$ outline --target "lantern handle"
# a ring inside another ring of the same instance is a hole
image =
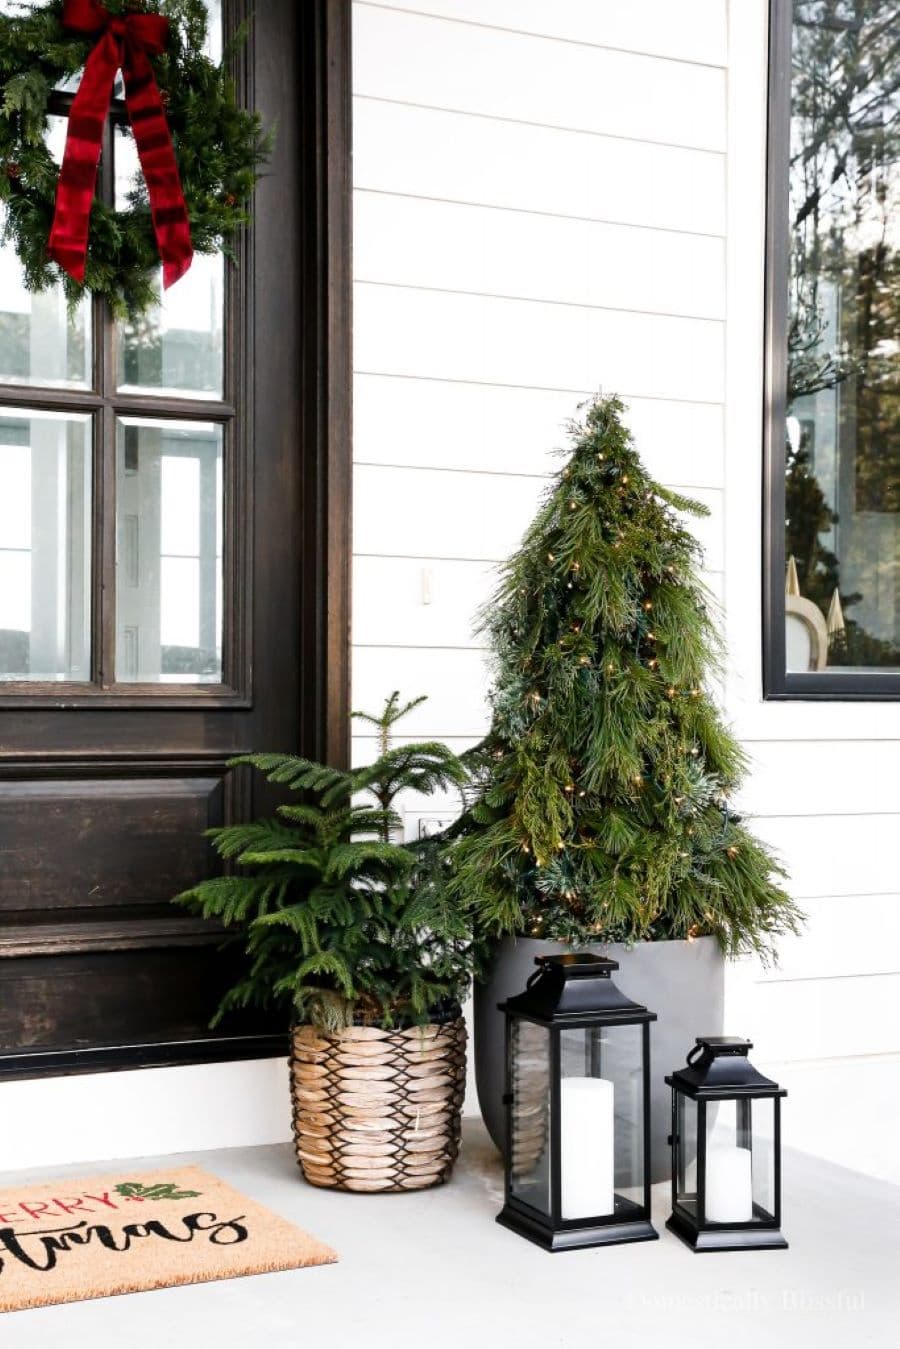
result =
[[[693,1066],[695,1059],[704,1053],[704,1046],[698,1043],[688,1053],[686,1062],[689,1067]]]

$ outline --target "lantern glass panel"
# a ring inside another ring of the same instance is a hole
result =
[[[707,1103],[705,1187],[705,1219],[706,1223],[743,1224],[772,1220],[774,1205],[774,1111],[772,1099],[738,1098]]]
[[[510,1095],[509,1188],[511,1196],[547,1214],[551,1212],[550,1127],[551,1078],[550,1033],[548,1029],[521,1018],[511,1018],[509,1025],[509,1088]]]
[[[698,1217],[697,1172],[698,1109],[696,1100],[676,1092],[676,1134],[678,1140],[676,1170],[676,1202],[695,1223]]]
[[[560,1035],[560,1126],[561,1214],[564,1221],[609,1215],[615,1211],[617,1197],[643,1204],[643,1027],[634,1024],[564,1029]]]
[[[754,1217],[760,1221],[774,1221],[776,1207],[775,1168],[775,1113],[778,1103],[772,1098],[752,1100],[752,1162]]]

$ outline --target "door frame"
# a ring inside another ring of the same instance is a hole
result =
[[[299,193],[305,208],[305,224],[294,259],[267,258],[265,267],[295,269],[299,278],[301,355],[298,379],[301,413],[299,448],[301,485],[300,524],[305,540],[303,570],[295,580],[294,600],[300,607],[300,647],[304,681],[299,710],[301,752],[342,768],[350,761],[350,613],[352,465],[351,74],[351,0],[308,0],[298,8],[300,90],[298,126],[285,133],[315,148],[300,158]],[[0,1081],[61,1074],[282,1056],[287,1053],[287,1033],[214,1035],[190,1040],[0,1053]],[[193,944],[190,935],[163,931],[158,935],[169,944]],[[248,422],[252,388],[236,389]]]
[[[350,679],[352,531],[352,153],[351,0],[316,0],[301,7],[305,46],[312,59],[304,81],[301,134],[312,138],[317,153],[304,162],[310,177],[300,185],[311,208],[301,283],[307,322],[302,384],[304,427],[305,525],[314,531],[316,571],[302,578],[303,649],[315,662],[314,699],[305,701],[301,713],[301,740],[313,756],[339,768],[350,766]]]

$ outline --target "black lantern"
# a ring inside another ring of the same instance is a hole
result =
[[[788,1245],[780,1230],[781,1210],[780,1103],[786,1091],[758,1072],[746,1058],[752,1042],[734,1037],[698,1037],[684,1067],[664,1079],[672,1089],[672,1213],[666,1226],[696,1251],[784,1248]]]
[[[588,954],[536,957],[537,968],[523,993],[500,1005],[506,1016],[506,1072],[507,1140],[504,1208],[496,1221],[551,1251],[658,1238],[650,1220],[649,1141],[649,1027],[656,1015],[626,997],[609,979],[618,962]]]

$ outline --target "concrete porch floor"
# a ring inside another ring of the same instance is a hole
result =
[[[384,1349],[420,1345],[427,1349],[549,1349],[591,1343],[720,1346],[896,1346],[900,1303],[900,1189],[792,1151],[785,1156],[784,1231],[792,1247],[788,1251],[694,1255],[664,1229],[669,1191],[662,1185],[654,1190],[654,1218],[660,1241],[550,1256],[495,1224],[503,1184],[500,1163],[478,1119],[466,1119],[462,1158],[448,1187],[413,1195],[359,1196],[316,1190],[303,1182],[288,1145],[139,1160],[143,1167],[198,1163],[334,1246],[342,1256],[339,1265],[150,1292],[8,1314],[0,1326],[3,1349],[41,1349],[64,1342],[68,1349],[156,1349],[314,1346],[318,1349]],[[48,1169],[41,1178],[123,1169],[120,1163]],[[3,1173],[2,1186],[38,1176]]]

